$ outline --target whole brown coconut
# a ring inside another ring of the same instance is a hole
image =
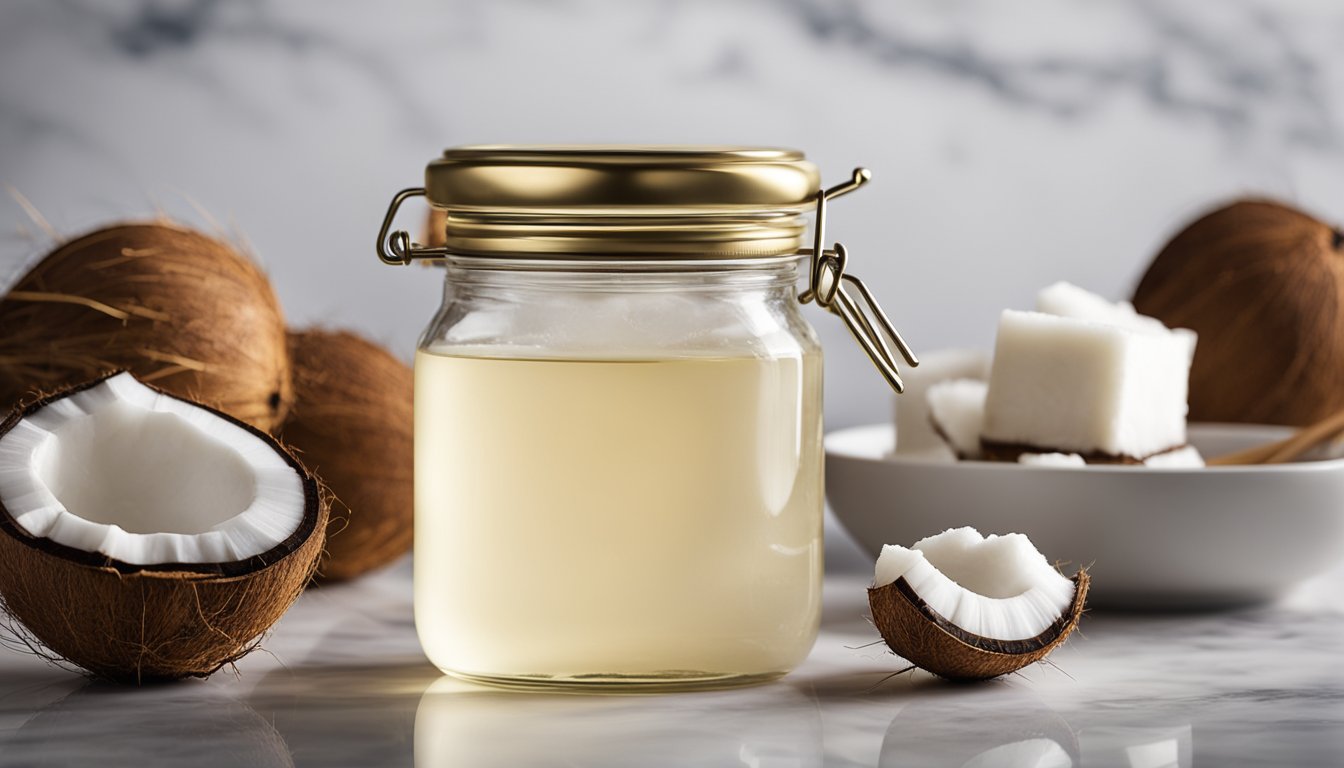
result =
[[[328,530],[327,553],[319,567],[319,580],[330,581],[348,580],[396,559],[411,549],[413,534],[413,374],[411,368],[377,345],[351,332],[314,329],[289,333],[289,352],[293,367],[295,404],[281,431],[282,439],[295,450],[335,497]]]
[[[1162,249],[1138,285],[1133,302],[1137,310],[1174,327],[1193,328],[1199,335],[1190,381],[1190,415],[1193,420],[1308,425],[1344,407],[1344,237],[1344,233],[1290,206],[1266,200],[1242,200],[1218,209],[1187,226]]]
[[[100,229],[61,245],[24,275],[0,301],[0,412],[39,391],[53,391],[116,369],[128,369],[140,379],[171,393],[215,407],[268,432],[281,422],[292,400],[282,312],[269,281],[255,263],[224,242],[170,223],[127,223]]]

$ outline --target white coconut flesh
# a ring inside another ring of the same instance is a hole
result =
[[[1025,640],[1039,637],[1071,609],[1076,585],[1051,566],[1025,535],[1014,533],[984,537],[972,527],[962,527],[926,538],[909,548],[896,545],[885,545],[876,563],[874,589],[902,579],[923,602],[954,625],[971,634],[998,640]]]
[[[1018,463],[1022,465],[1044,467],[1085,467],[1086,463],[1085,458],[1078,454],[1052,453],[1023,453],[1018,458]]]
[[[1091,321],[1151,334],[1167,334],[1169,330],[1161,321],[1138,313],[1130,302],[1122,301],[1113,303],[1100,296],[1066,282],[1058,282],[1041,290],[1036,297],[1037,312],[1063,317]]]
[[[207,409],[158,392],[124,373],[47,404],[24,418],[0,439],[0,502],[19,527],[34,537],[134,565],[231,563],[263,554],[289,539],[302,524],[307,502],[302,478],[275,447],[251,431]]]
[[[970,379],[956,379],[937,383],[929,388],[926,394],[929,416],[939,435],[943,437],[960,458],[978,458],[981,454],[981,434],[983,426],[988,385],[986,381]]]

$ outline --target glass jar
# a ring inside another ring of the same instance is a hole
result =
[[[431,662],[453,676],[501,686],[659,689],[737,684],[778,678],[800,663],[814,643],[820,618],[822,565],[822,360],[817,338],[799,310],[801,213],[826,203],[813,166],[792,150],[718,148],[469,147],[450,150],[427,169],[426,188],[400,192],[379,237],[380,256],[394,264],[425,256],[447,263],[443,304],[420,339],[415,364],[415,616],[420,640]],[[816,249],[804,296],[835,309],[896,377],[888,346],[842,288],[845,251]],[[444,245],[427,249],[388,229],[400,200],[422,193],[446,213]]]

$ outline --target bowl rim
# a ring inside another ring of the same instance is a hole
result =
[[[1025,465],[1013,462],[997,462],[973,460],[948,461],[945,457],[925,454],[874,453],[871,446],[876,439],[884,439],[887,445],[894,445],[895,425],[885,422],[839,428],[824,434],[825,456],[878,464],[914,465],[948,470],[990,472],[1030,471],[1034,472],[1113,475],[1217,475],[1255,473],[1260,474],[1279,474],[1342,471],[1344,467],[1344,457],[1284,463],[1198,467],[1150,467],[1138,465],[1116,465],[1094,464],[1079,466]],[[1294,427],[1256,424],[1200,422],[1189,424],[1189,430],[1194,436],[1261,431],[1266,442],[1284,438],[1296,431]]]

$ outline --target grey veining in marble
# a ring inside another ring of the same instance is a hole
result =
[[[410,614],[409,570],[405,563],[359,582],[309,592],[258,652],[211,679],[133,690],[92,683],[19,654],[0,654],[0,766],[105,764],[135,766],[548,766],[936,766],[1187,768],[1191,766],[1330,766],[1344,758],[1344,600],[1344,572],[1309,584],[1279,605],[1203,615],[1091,614],[1077,637],[1051,659],[1008,679],[977,685],[947,684],[920,672],[891,676],[903,664],[872,643],[861,576],[829,579],[823,633],[802,668],[774,684],[730,691],[649,696],[538,695],[480,689],[440,676],[419,654]]]

